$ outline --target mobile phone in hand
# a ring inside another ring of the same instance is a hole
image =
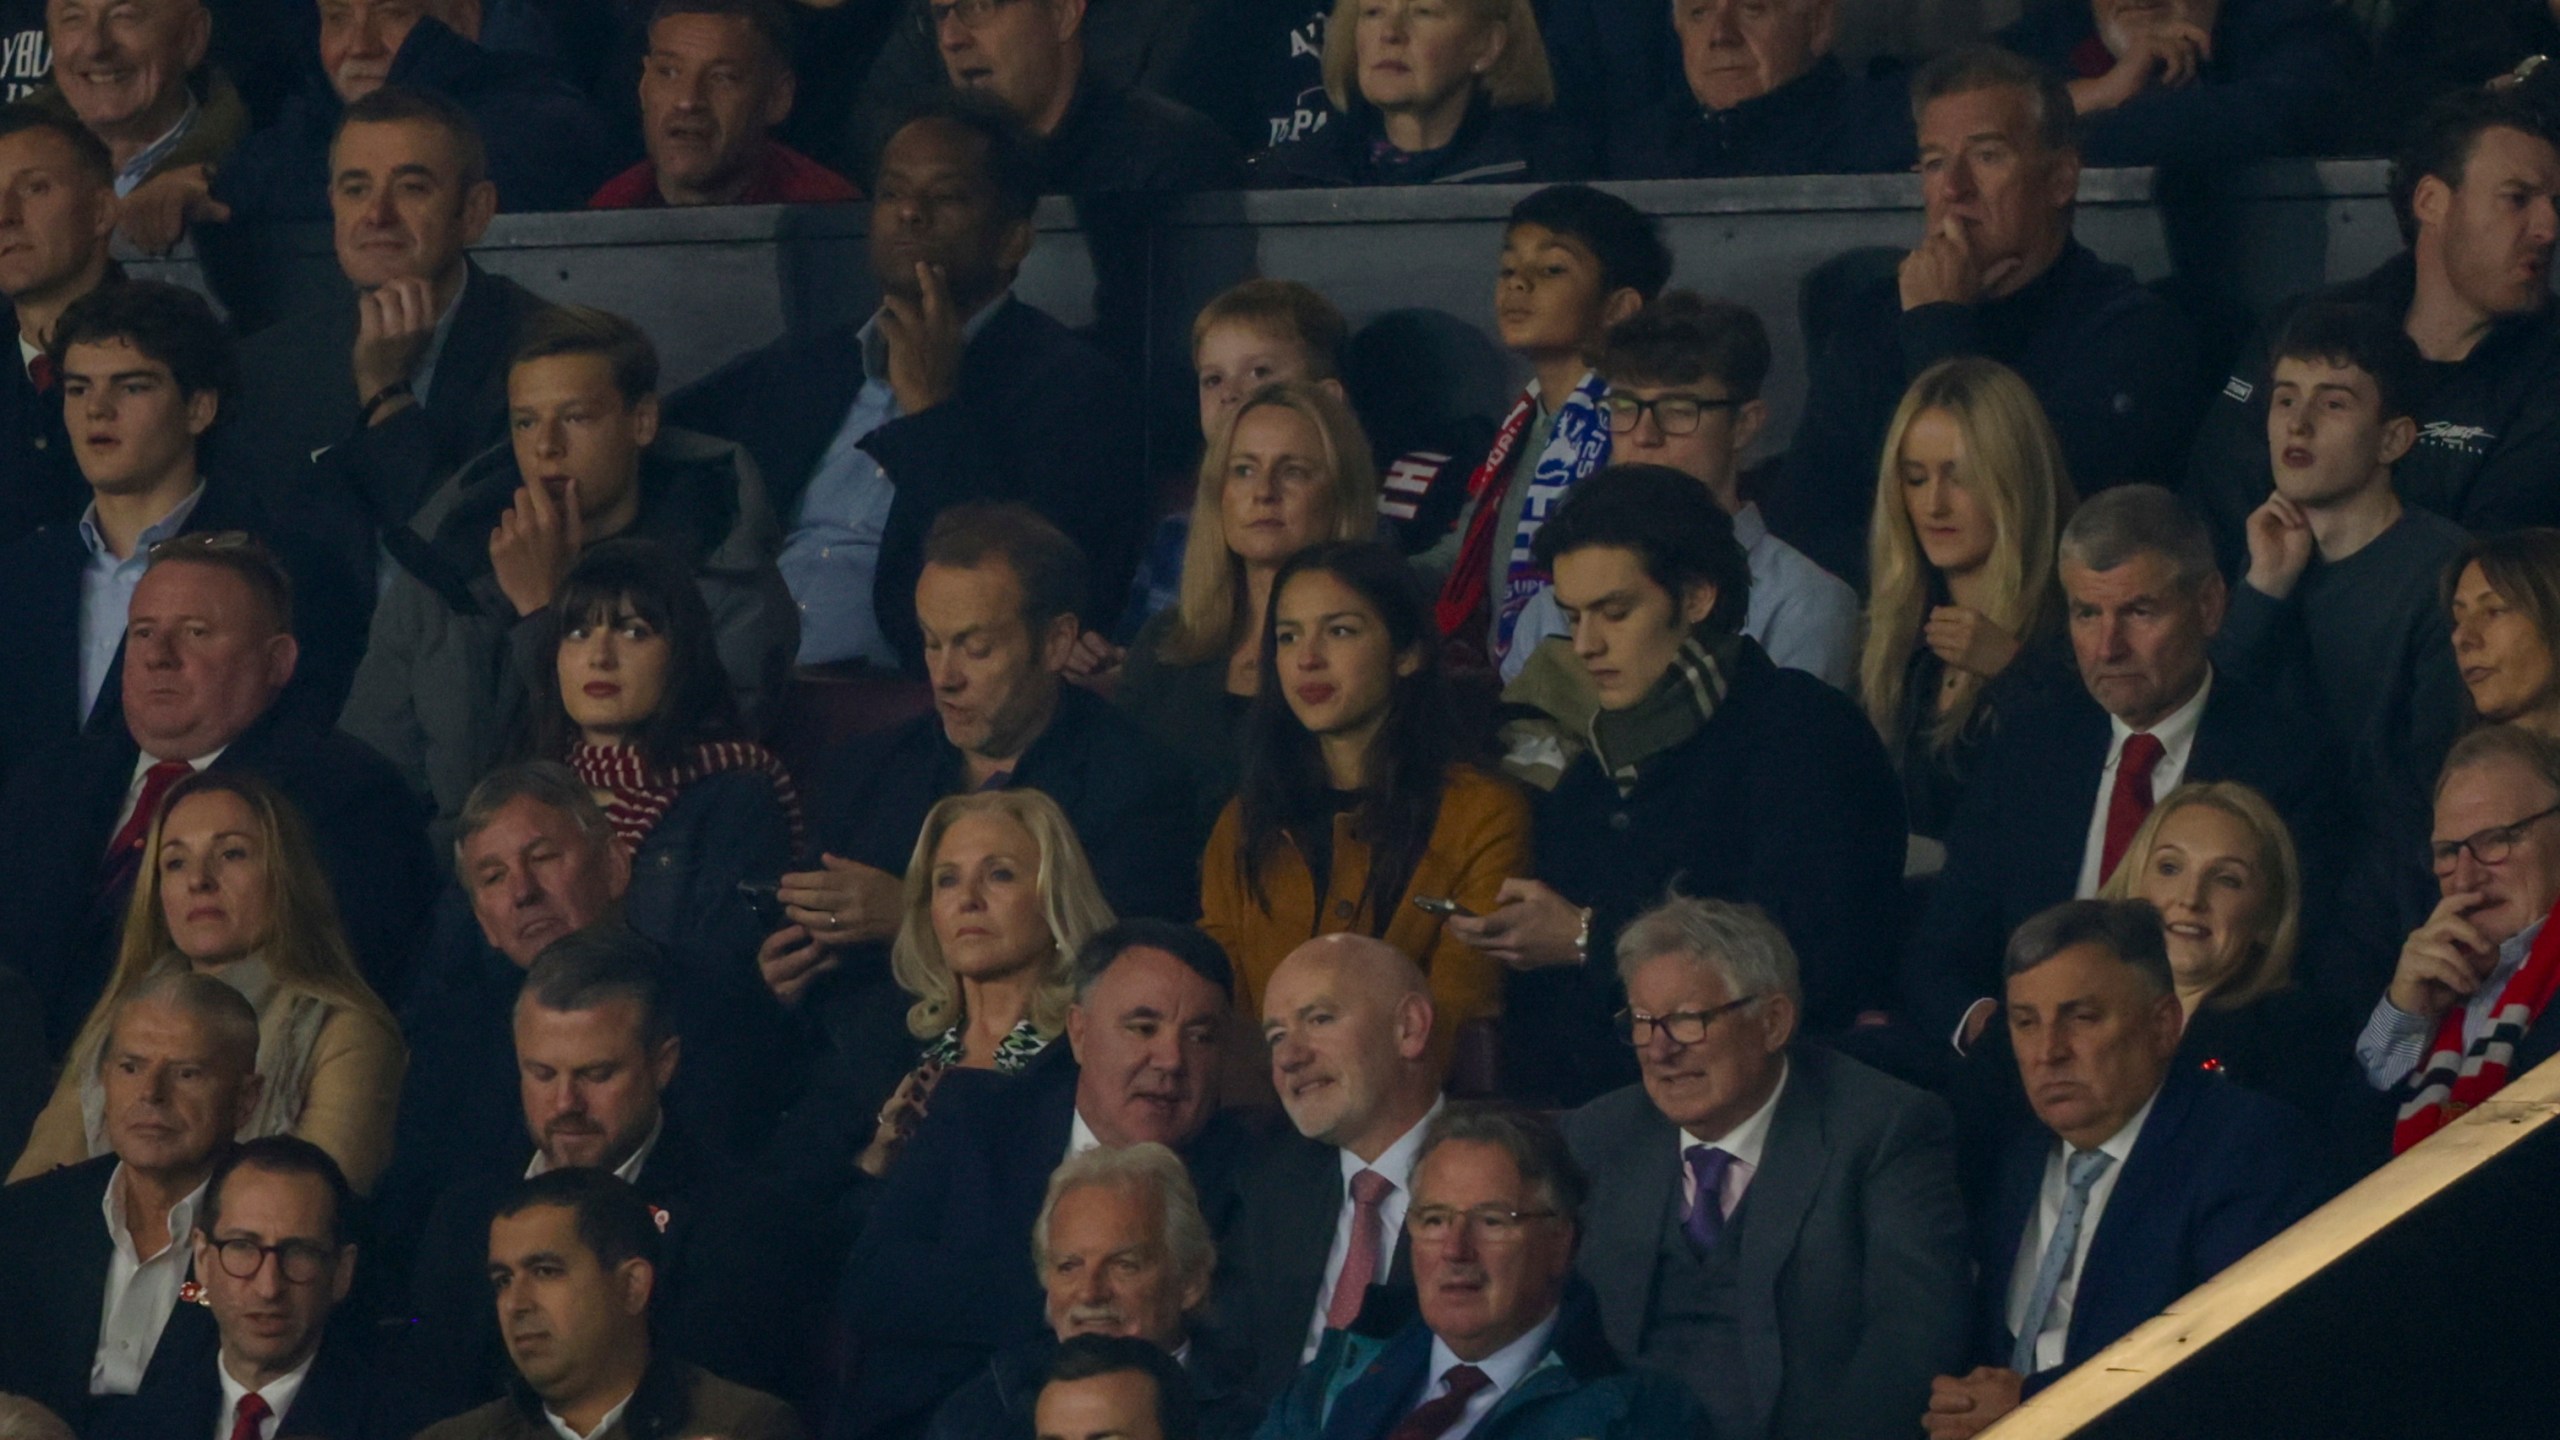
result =
[[[1416,895],[1412,900],[1413,906],[1428,913],[1445,917],[1478,918],[1475,913],[1448,897]]]

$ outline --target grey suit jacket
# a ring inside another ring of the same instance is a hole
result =
[[[1790,1072],[1745,1202],[1739,1284],[1744,1371],[1683,1376],[1699,1396],[1746,1385],[1751,1440],[1902,1440],[1916,1432],[1933,1376],[1959,1371],[1966,1356],[1969,1290],[1965,1218],[1955,1169],[1953,1118],[1941,1100],[1822,1048],[1802,1044],[1790,1050]],[[1662,1236],[1680,1223],[1682,1201],[1678,1133],[1638,1084],[1603,1096],[1565,1118],[1565,1135],[1586,1172],[1610,1177],[1586,1205],[1578,1265],[1597,1294],[1607,1339],[1632,1364],[1642,1355]]]

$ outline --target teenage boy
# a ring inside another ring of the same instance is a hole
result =
[[[122,729],[122,663],[128,606],[156,545],[185,532],[247,531],[268,540],[292,579],[302,662],[296,670],[297,702],[308,696],[315,716],[333,718],[363,646],[362,627],[349,621],[363,598],[353,577],[329,568],[316,550],[279,537],[240,480],[209,481],[199,451],[234,389],[234,344],[202,296],[159,282],[132,281],[93,289],[62,311],[46,353],[72,452],[89,499],[75,521],[44,525],[0,551],[0,668],[13,682],[0,690],[0,771],[57,740]]]
[[[1611,328],[1593,363],[1608,387],[1602,401],[1616,461],[1665,465],[1695,477],[1729,516],[1750,561],[1750,606],[1742,628],[1778,665],[1810,672],[1845,692],[1854,686],[1860,609],[1854,589],[1769,531],[1757,504],[1744,498],[1738,461],[1767,423],[1767,407],[1759,395],[1772,361],[1768,336],[1755,311],[1680,290],[1666,294],[1632,318]],[[1551,590],[1530,602],[1503,668],[1506,680],[1516,678],[1539,638],[1567,631]]]
[[[1498,665],[1507,656],[1522,612],[1550,584],[1531,554],[1536,534],[1579,481],[1610,463],[1611,433],[1600,403],[1607,386],[1586,362],[1611,326],[1631,318],[1655,297],[1668,281],[1672,260],[1652,221],[1625,201],[1583,185],[1558,185],[1535,192],[1514,206],[1507,223],[1494,294],[1497,325],[1503,344],[1532,366],[1534,380],[1506,416],[1486,454],[1467,480],[1467,507],[1454,532],[1420,557],[1419,564],[1445,574],[1437,605],[1438,629],[1461,649]]]
[[[2275,342],[2266,428],[2274,491],[2247,519],[2249,562],[2213,651],[2220,668],[2253,685],[2285,688],[2302,712],[2325,716],[2366,819],[2367,875],[2386,884],[2409,927],[2422,920],[2437,898],[2425,863],[2435,776],[2469,712],[2440,598],[2441,576],[2469,538],[2459,526],[2398,497],[2393,467],[2415,443],[2425,366],[2415,345],[2386,310],[2351,302],[2313,301],[2298,309]]]

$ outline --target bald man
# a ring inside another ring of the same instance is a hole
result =
[[[1373,1285],[1412,1286],[1410,1263],[1402,1235],[1414,1159],[1425,1123],[1441,1104],[1442,1077],[1431,1047],[1434,1012],[1426,977],[1410,957],[1375,938],[1337,933],[1311,940],[1286,957],[1265,986],[1262,1025],[1270,1047],[1273,1083],[1298,1135],[1273,1145],[1243,1184],[1240,1214],[1224,1244],[1216,1288],[1238,1343],[1250,1347],[1248,1383],[1256,1403],[1266,1403],[1285,1388],[1326,1330],[1349,1323]]]

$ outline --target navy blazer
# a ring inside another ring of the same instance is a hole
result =
[[[100,1209],[120,1159],[111,1153],[0,1188],[0,1297],[0,1390],[37,1400],[67,1421],[77,1433],[86,1433],[94,1406],[88,1389],[102,1322],[105,1289],[114,1249]]]
[[[2112,735],[2110,717],[2076,684],[2006,715],[1948,829],[1946,863],[1903,956],[1903,1003],[1927,1040],[1944,1041],[1976,1000],[2001,993],[2000,964],[2010,932],[2040,910],[2073,898]],[[2205,707],[2183,777],[2188,781],[2239,781],[2258,789],[2285,820],[2301,853],[2305,916],[2323,916],[2336,866],[2337,838],[2345,832],[2340,771],[2321,741],[2316,722],[2220,675]]]
[[[12,678],[0,691],[0,776],[27,757],[77,734],[103,734],[122,730],[121,642],[104,684],[83,713],[80,685],[82,577],[90,558],[75,511],[69,519],[45,526],[0,551],[0,614],[11,618],[0,630],[0,673]],[[279,525],[242,483],[208,478],[202,498],[179,529],[180,535],[240,531],[255,535],[276,555],[292,587],[294,633],[301,651],[284,704],[319,725],[335,724],[365,645],[372,577],[347,571],[328,550]]]
[[[136,1395],[98,1431],[99,1440],[187,1440],[211,1435],[226,1422],[218,1367],[219,1334],[209,1309],[181,1304],[173,1314]],[[416,1417],[396,1408],[355,1326],[335,1326],[326,1334],[301,1385],[275,1429],[280,1440],[404,1440]]]
[[[48,395],[38,395],[13,347],[0,363],[0,545],[5,545],[44,525],[74,520],[91,497],[70,445],[59,387]],[[14,307],[0,299],[0,335],[15,337],[19,332]]]
[[[2028,1378],[2029,1395],[2120,1338],[2315,1209],[2332,1193],[2305,1122],[2293,1110],[2250,1090],[2173,1067],[2102,1212],[2075,1291],[2062,1365]],[[1977,1236],[1980,1363],[2006,1367],[2015,1345],[2005,1314],[2020,1244],[2034,1218],[2046,1165],[2057,1139],[2039,1123],[2022,1127],[2004,1158],[1998,1185]]]
[[[886,638],[920,674],[921,640],[913,609],[925,534],[942,510],[970,501],[1017,501],[1038,510],[1081,545],[1089,565],[1085,620],[1094,628],[1106,628],[1127,589],[1152,518],[1135,387],[1103,354],[1043,311],[1006,296],[963,353],[954,397],[928,411],[887,421],[860,442],[895,484],[874,581],[874,609]],[[775,512],[787,529],[796,528],[805,489],[865,382],[857,323],[811,333],[792,333],[731,363],[668,401],[667,423],[734,440],[753,454]]]
[[[1045,1296],[1026,1244],[1052,1172],[1067,1157],[1080,1070],[1063,1038],[1017,1074],[956,1069],[946,1072],[933,1093],[931,1110],[881,1189],[845,1267],[836,1315],[858,1349],[858,1369],[836,1407],[829,1435],[839,1437],[902,1433],[983,1370],[996,1351],[1045,1333]],[[1248,1138],[1230,1116],[1216,1116],[1182,1151],[1213,1232],[1223,1233],[1232,1214],[1234,1183]]]
[[[1219,1320],[1216,1334],[1232,1349],[1244,1388],[1257,1405],[1266,1405],[1284,1391],[1299,1370],[1340,1217],[1345,1188],[1338,1147],[1290,1132],[1267,1143],[1240,1181],[1235,1222],[1220,1248],[1213,1294]],[[1384,1302],[1408,1308],[1414,1303],[1410,1236],[1400,1231],[1394,1238],[1387,1282],[1371,1288],[1393,1298]]]
[[[12,835],[44,837],[44,843],[0,845],[0,933],[9,936],[10,954],[45,1000],[49,1045],[57,1056],[66,1049],[103,989],[131,886],[100,891],[102,863],[141,751],[129,732],[119,726],[113,733],[80,737],[14,769],[0,798],[0,824]],[[398,1005],[407,969],[442,874],[427,846],[424,807],[383,757],[355,740],[289,714],[281,703],[247,727],[207,768],[256,774],[277,787],[298,808],[335,895],[350,943],[367,979],[387,1003]]]

